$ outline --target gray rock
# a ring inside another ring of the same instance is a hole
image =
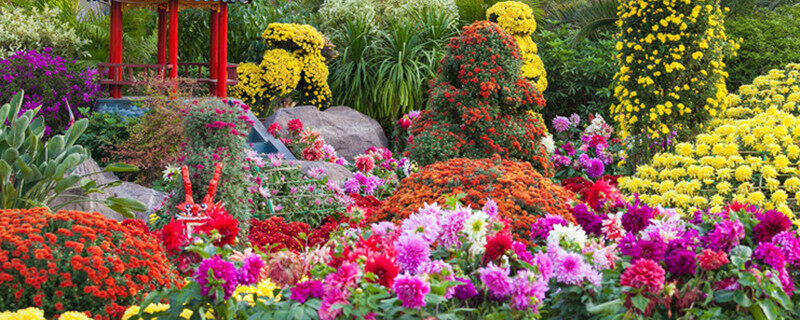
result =
[[[324,169],[327,174],[328,181],[332,181],[336,183],[341,186],[347,179],[352,178],[353,173],[343,166],[333,163],[329,162],[315,161],[297,161],[301,168],[301,169],[305,174],[310,169],[316,167],[320,167]]]
[[[148,220],[149,215],[153,210],[164,199],[165,193],[144,187],[134,183],[126,182],[121,182],[120,185],[106,189],[103,194],[93,193],[86,197],[95,201],[89,201],[73,203],[67,205],[62,208],[64,210],[70,210],[90,212],[98,212],[110,219],[114,219],[120,221],[126,219],[119,214],[104,205],[103,201],[109,197],[122,197],[135,199],[144,203],[148,209],[146,212],[136,212],[136,218],[144,221]],[[89,158],[71,173],[82,175],[103,171],[93,159]],[[121,180],[112,173],[95,174],[90,177],[96,181],[99,186]],[[51,202],[51,205],[57,205],[65,203],[70,198],[66,197],[58,197]],[[76,195],[80,192],[75,189],[65,191],[65,195]]]
[[[388,147],[388,140],[380,124],[375,120],[359,112],[348,107],[340,106],[330,108],[324,111],[319,110],[313,106],[300,106],[298,107],[280,109],[263,121],[266,127],[276,122],[282,125],[285,134],[287,121],[294,119],[300,119],[306,127],[312,128],[320,132],[326,143],[332,145],[340,156],[350,161],[357,155],[362,153],[370,147]]]

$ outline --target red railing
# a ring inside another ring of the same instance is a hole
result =
[[[164,79],[171,68],[171,64],[138,64],[116,63],[99,63],[98,66],[103,77],[99,80],[101,85],[114,86],[130,86],[140,84],[147,78],[156,78]],[[178,63],[178,76],[195,80],[199,83],[216,84],[217,79],[210,79],[209,63]],[[228,63],[227,68],[227,83],[229,87],[238,84],[237,64]]]

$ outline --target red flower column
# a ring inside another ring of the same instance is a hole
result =
[[[227,98],[227,54],[228,12],[227,3],[220,3],[220,9],[218,15],[218,27],[219,36],[218,45],[219,49],[217,67],[217,85],[216,96],[220,98]]]
[[[109,36],[110,49],[109,62],[113,64],[118,64],[122,63],[122,4],[118,1],[112,1],[110,5],[110,38]],[[121,81],[122,73],[121,67],[114,66],[114,67],[109,68],[109,79],[117,81]],[[110,85],[110,96],[113,98],[121,98],[121,89],[119,85]]]
[[[178,0],[170,0],[169,5],[169,64],[171,65],[170,72],[170,79],[175,79],[178,75]]]
[[[216,94],[216,84],[213,80],[217,80],[217,73],[219,53],[218,47],[219,39],[219,16],[217,7],[210,10],[210,42],[209,65],[209,79],[212,80],[210,86],[210,92]]]

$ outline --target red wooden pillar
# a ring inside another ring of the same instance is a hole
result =
[[[167,19],[167,12],[165,8],[158,8],[158,45],[157,60],[157,64],[162,65],[167,64],[167,34],[168,30]],[[164,78],[167,74],[159,73],[160,78]]]
[[[217,76],[218,80],[217,85],[217,97],[222,98],[227,98],[227,54],[228,12],[227,3],[220,3],[220,9],[218,14],[219,18],[218,26],[219,38],[218,46],[219,48]]]
[[[210,42],[209,65],[210,80],[217,80],[217,74],[219,53],[219,49],[218,45],[219,41],[219,34],[218,30],[219,22],[219,16],[218,12],[214,7],[210,11]],[[216,84],[213,82],[211,82],[210,87],[210,91],[212,94],[216,94]]]
[[[169,64],[171,65],[170,74],[170,79],[175,79],[178,75],[178,0],[170,0],[169,3]]]
[[[110,11],[110,35],[109,39],[110,49],[109,62],[112,63],[118,64],[122,63],[122,3],[117,1],[112,1]],[[111,80],[121,81],[122,77],[122,68],[117,66],[109,68],[109,76]],[[110,85],[110,96],[113,98],[121,98],[121,89],[119,85]]]

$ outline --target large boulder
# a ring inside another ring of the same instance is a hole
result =
[[[106,189],[103,194],[95,193],[87,196],[94,201],[77,202],[66,205],[61,209],[91,212],[98,212],[110,219],[114,219],[120,221],[125,219],[121,215],[104,205],[103,201],[109,197],[113,197],[130,198],[138,200],[145,204],[148,209],[146,212],[136,212],[135,214],[137,219],[147,221],[149,216],[165,197],[165,193],[144,187],[134,183],[122,181],[120,185]],[[103,171],[93,159],[89,158],[82,164],[72,171],[73,174],[84,175]],[[90,176],[99,186],[121,180],[112,173],[103,173]],[[57,205],[68,201],[68,197],[59,197],[53,200],[52,204]],[[73,195],[78,194],[78,191],[73,189],[65,192],[66,195]]]
[[[272,115],[265,119],[264,124],[267,128],[273,123],[279,123],[285,131],[287,122],[293,119],[300,119],[305,126],[319,131],[326,142],[335,148],[339,156],[351,161],[357,155],[362,153],[370,147],[388,147],[388,140],[380,124],[375,120],[351,108],[342,106],[333,107],[322,111],[313,106],[300,106],[296,107],[279,109]]]

